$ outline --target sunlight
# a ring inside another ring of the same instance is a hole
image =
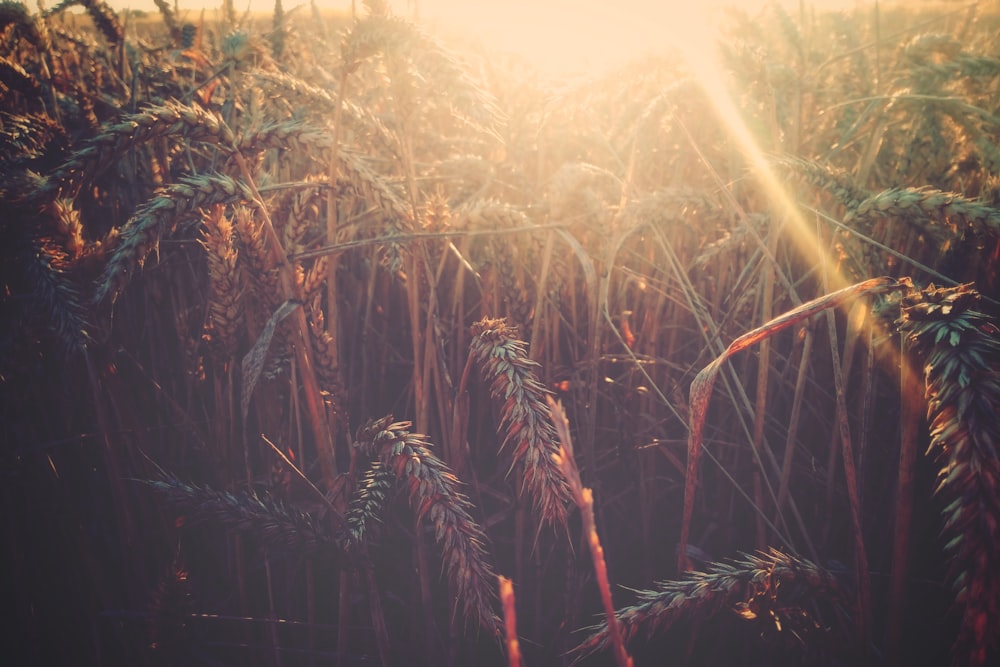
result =
[[[824,269],[828,281],[827,288],[831,291],[847,286],[848,281],[842,276],[828,250],[821,247],[814,231],[803,215],[801,210],[775,174],[765,155],[766,149],[760,146],[747,126],[730,93],[725,84],[725,75],[714,49],[707,48],[699,38],[693,36],[678,43],[692,74],[702,88],[729,134],[754,169],[754,174],[760,181],[775,211],[786,218],[790,225],[798,249],[802,256],[813,265]]]
[[[775,210],[789,221],[800,252],[814,267],[827,266],[830,291],[846,286],[827,250],[820,248],[813,230],[768,164],[764,153],[777,147],[760,147],[745,123],[729,92],[714,47],[717,33],[727,1],[711,0],[694,3],[682,0],[653,2],[649,0],[620,0],[614,3],[590,2],[511,0],[505,3],[444,0],[424,0],[418,7],[420,19],[436,29],[458,31],[466,38],[478,39],[487,51],[512,53],[528,59],[541,74],[555,79],[587,75],[625,66],[645,55],[680,54],[711,102],[721,121],[755,170]],[[413,15],[413,0],[397,0],[392,4],[398,13]],[[741,2],[739,7],[747,12],[762,11],[764,2]]]
[[[713,15],[718,4],[710,1],[696,4],[675,1],[625,0],[618,2],[572,2],[568,0],[511,0],[507,2],[457,2],[453,0],[426,0],[419,5],[420,19],[431,26],[480,43],[489,52],[514,54],[526,59],[543,75],[553,77],[585,75],[617,67],[648,54],[664,55],[685,43],[684,50],[691,51],[697,46],[704,48],[711,42]],[[400,14],[412,14],[412,5],[406,0],[396,0],[393,5]]]

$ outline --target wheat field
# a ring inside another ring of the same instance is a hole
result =
[[[726,12],[712,73],[672,49],[554,88],[530,63],[451,41],[371,0],[342,15],[307,6],[249,15],[232,2],[194,16],[157,0],[158,13],[115,12],[102,0],[66,0],[50,8],[3,0],[0,9],[0,446],[3,459],[5,644],[15,665],[693,665],[996,665],[1000,654],[1000,7],[946,1],[826,13],[801,2],[800,11]]]

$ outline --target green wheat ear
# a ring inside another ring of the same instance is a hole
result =
[[[898,326],[909,348],[923,358],[931,442],[928,452],[934,456],[939,469],[935,491],[944,504],[942,534],[950,567],[948,574],[961,618],[959,635],[953,648],[952,665],[984,666],[990,651],[997,648],[1000,635],[1000,551],[1000,463],[997,446],[1000,436],[997,408],[1000,404],[1000,331],[994,319],[975,309],[980,296],[968,284],[952,288],[937,288],[933,285],[903,297]]]
[[[259,545],[302,556],[341,551],[339,541],[324,524],[309,514],[288,506],[266,493],[221,491],[183,481],[169,473],[161,471],[157,479],[138,480],[152,487],[171,505],[185,513],[185,518],[192,523],[213,523],[255,539]]]

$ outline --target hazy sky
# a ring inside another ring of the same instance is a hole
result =
[[[657,53],[680,41],[695,45],[710,39],[708,29],[718,5],[733,4],[754,11],[767,4],[765,0],[417,0],[420,18],[435,29],[458,32],[494,51],[518,52],[536,62],[544,73],[580,73],[595,67],[614,66],[646,53]],[[209,9],[221,7],[222,0],[178,0],[179,9],[195,21],[203,6]],[[806,6],[840,7],[871,4],[874,0],[805,0]],[[108,0],[113,7],[157,11],[152,0]],[[270,12],[275,0],[233,0],[237,11],[248,8]],[[412,15],[414,0],[389,0],[397,14]],[[316,0],[318,6],[348,10],[351,6],[350,0]],[[288,12],[300,5],[308,8],[309,0],[283,0],[284,11]],[[797,9],[799,0],[783,0],[789,8]],[[362,1],[357,1],[358,10],[362,11]]]

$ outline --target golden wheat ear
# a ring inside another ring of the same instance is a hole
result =
[[[968,284],[948,289],[931,286],[904,296],[898,326],[909,348],[923,360],[927,406],[931,440],[929,451],[940,467],[935,492],[944,503],[942,534],[949,563],[949,576],[960,618],[959,636],[953,647],[953,664],[977,667],[987,664],[987,656],[1000,645],[1000,554],[996,549],[1000,539],[1000,460],[998,449],[1000,431],[996,408],[1000,403],[1000,331],[994,319],[975,309],[979,296]]]
[[[441,547],[446,573],[457,598],[457,604],[464,612],[467,619],[474,621],[493,635],[500,636],[503,625],[493,609],[496,576],[487,560],[485,546],[488,540],[481,527],[471,516],[473,505],[459,490],[459,481],[444,462],[430,451],[431,446],[425,436],[410,432],[410,422],[394,422],[391,415],[377,420],[371,420],[358,430],[355,443],[367,456],[378,461],[377,472],[362,485],[368,492],[368,498],[361,503],[366,507],[352,514],[351,533],[363,535],[367,525],[366,510],[385,501],[381,496],[386,479],[381,471],[389,471],[407,490],[410,502],[419,520],[428,519],[433,526],[435,539]]]
[[[243,304],[244,281],[235,241],[234,225],[226,215],[223,206],[215,205],[203,216],[201,245],[205,250],[208,264],[210,288],[209,315],[211,324],[210,335],[223,362],[233,358],[239,348],[240,336],[244,321]]]

